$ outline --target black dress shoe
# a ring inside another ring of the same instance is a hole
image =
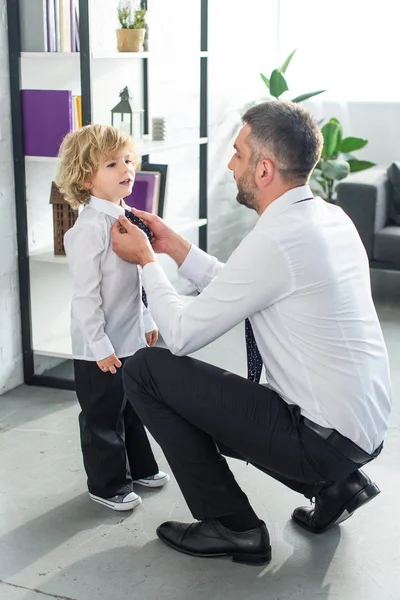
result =
[[[157,536],[169,546],[180,552],[194,556],[203,557],[215,557],[230,556],[234,562],[252,565],[261,565],[271,562],[271,549],[269,535],[265,523],[261,522],[260,526],[254,529],[242,532],[235,532],[228,529],[215,519],[209,519],[189,524],[175,522],[165,522],[157,528]]]
[[[371,482],[368,476],[360,470],[351,474],[344,479],[335,483],[331,486],[323,491],[317,496],[313,507],[300,507],[295,509],[292,515],[292,519],[300,526],[308,531],[315,533],[322,533],[350,517],[354,511],[362,506],[378,495],[380,491],[376,484]]]

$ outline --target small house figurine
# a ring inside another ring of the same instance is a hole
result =
[[[73,210],[69,204],[65,200],[55,182],[52,182],[50,201],[53,209],[53,220],[54,242],[54,255],[65,255],[65,251],[63,241],[64,235],[74,224],[78,216],[78,212]]]

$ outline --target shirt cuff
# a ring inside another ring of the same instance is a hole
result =
[[[147,310],[143,315],[145,333],[149,333],[157,329],[157,327],[151,316],[151,315]]]
[[[194,281],[202,281],[208,270],[210,262],[214,262],[214,259],[195,245],[193,243],[186,258],[178,270],[178,273],[187,279]]]
[[[110,340],[106,334],[101,339],[94,342],[89,343],[90,348],[96,361],[96,362],[104,359],[110,356],[115,353],[115,351],[112,345]]]

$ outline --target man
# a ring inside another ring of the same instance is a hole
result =
[[[291,518],[310,532],[321,533],[340,522],[379,493],[378,487],[359,468],[380,454],[390,411],[390,379],[387,353],[371,295],[368,262],[362,243],[350,219],[339,208],[314,197],[307,183],[321,153],[322,135],[308,113],[297,104],[274,101],[254,106],[243,117],[244,124],[234,144],[235,153],[229,164],[238,186],[238,202],[256,211],[261,218],[224,265],[169,229],[159,217],[136,211],[153,233],[152,248],[143,232],[123,218],[113,230],[113,247],[118,256],[143,266],[143,284],[147,292],[151,313],[170,351],[157,348],[140,350],[124,367],[124,380],[127,396],[147,428],[161,446],[197,524],[164,523],[156,531],[161,540],[177,550],[196,556],[231,556],[234,561],[252,564],[268,563],[272,554],[266,525],[258,519],[229,468],[223,454],[248,461],[287,486],[315,500],[315,506],[296,508]],[[207,364],[184,357],[222,335],[249,316],[251,325],[248,332],[250,371],[257,368],[257,350],[252,342],[252,330],[264,364],[268,386],[261,385]],[[191,280],[201,292],[189,305],[183,304],[156,260],[155,252],[166,253],[177,262],[181,274]]]

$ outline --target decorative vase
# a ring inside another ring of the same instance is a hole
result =
[[[118,52],[143,52],[144,46],[145,29],[118,29],[117,32]]]

